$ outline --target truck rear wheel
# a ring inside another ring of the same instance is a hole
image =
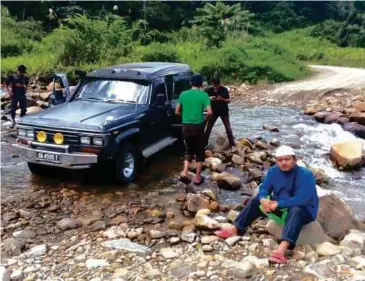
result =
[[[118,156],[116,166],[116,171],[117,179],[123,183],[130,183],[136,180],[139,162],[139,155],[135,146],[129,142],[125,142],[122,146],[122,148]]]
[[[49,167],[42,165],[34,163],[32,163],[28,162],[28,167],[32,174],[39,175],[47,175],[49,170]]]

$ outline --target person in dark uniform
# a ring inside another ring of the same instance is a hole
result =
[[[208,119],[206,128],[205,133],[205,141],[207,146],[208,144],[210,135],[213,127],[218,118],[220,117],[225,127],[225,128],[229,142],[230,147],[234,147],[235,143],[230,123],[229,116],[229,110],[228,105],[230,102],[230,98],[229,93],[227,88],[221,85],[219,77],[212,80],[212,86],[206,90],[211,100],[211,104],[213,113],[212,118]]]
[[[5,82],[5,87],[7,91],[11,98],[11,117],[13,123],[11,127],[12,129],[15,125],[15,117],[18,104],[21,110],[20,116],[22,117],[26,115],[27,100],[26,99],[26,93],[29,82],[29,78],[25,76],[26,71],[26,67],[23,65],[18,65],[18,72],[13,74],[9,76]]]

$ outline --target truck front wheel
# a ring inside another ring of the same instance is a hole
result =
[[[122,146],[121,150],[118,156],[116,166],[116,171],[117,179],[123,183],[130,183],[134,181],[135,181],[137,174],[139,162],[139,155],[135,146],[129,142],[125,142]]]

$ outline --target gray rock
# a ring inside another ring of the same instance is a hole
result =
[[[239,212],[232,210],[230,210],[227,216],[227,218],[228,220],[233,222],[237,217],[239,213]]]
[[[132,242],[128,239],[120,239],[116,240],[106,241],[102,243],[102,246],[107,248],[120,249],[133,253],[144,255],[150,254],[151,250],[147,247],[134,242]]]
[[[198,228],[211,230],[218,229],[220,226],[219,222],[218,222],[211,218],[206,215],[200,215],[195,217],[195,226]]]
[[[318,255],[315,251],[311,251],[305,254],[305,259],[310,262],[313,263],[318,260],[319,256]]]
[[[303,226],[303,227],[301,231],[296,244],[299,246],[300,245],[314,245],[329,241],[333,241],[333,239],[332,239],[325,234],[321,226],[318,222],[313,222]],[[283,227],[273,221],[269,220],[268,224],[266,226],[267,231],[276,238],[280,239]]]
[[[32,239],[36,237],[36,233],[30,230],[20,230],[22,231],[17,231],[13,233],[13,237],[18,238],[28,239]]]
[[[329,262],[328,260],[326,260],[313,264],[308,265],[305,269],[304,272],[315,275],[317,277],[322,279],[333,278],[336,276],[336,272],[330,267]]]
[[[32,248],[23,254],[27,257],[37,257],[42,256],[46,254],[48,249],[46,244],[42,244],[44,245],[38,245]]]
[[[160,277],[161,276],[161,272],[157,269],[153,268],[153,266],[149,263],[148,263],[144,265],[144,269],[146,273],[145,274],[145,278],[146,276],[148,280],[155,280],[155,279]]]
[[[57,227],[61,229],[62,230],[74,229],[78,228],[82,226],[82,222],[81,221],[70,218],[66,218],[64,219],[63,219],[58,222],[57,223]]]
[[[110,261],[115,261],[118,257],[120,253],[116,250],[114,250],[110,251],[104,252],[99,255],[100,257],[100,258]]]
[[[365,269],[365,256],[358,256],[356,257],[355,257],[351,259],[351,263],[354,264],[354,267],[359,270]]]
[[[203,252],[209,252],[213,251],[213,247],[210,245],[203,245],[202,248]]]
[[[336,255],[340,253],[340,248],[339,250],[338,246],[331,244],[333,243],[328,242],[324,242],[316,247],[316,251],[319,256],[331,256]]]
[[[232,247],[233,246],[239,241],[240,241],[242,237],[240,236],[232,236],[234,237],[230,237],[225,240],[225,243],[230,246]]]
[[[268,248],[271,249],[275,249],[277,246],[276,240],[275,242],[274,240],[270,238],[268,239],[264,239],[262,240],[263,244],[263,246]]]
[[[32,265],[33,266],[30,266],[24,269],[24,272],[25,274],[33,272],[37,272],[38,270],[38,268]]]
[[[8,270],[4,267],[0,267],[0,281],[10,281],[10,278]]]
[[[16,255],[14,256],[20,255],[22,250],[24,247],[26,243],[24,239],[19,239],[21,238],[16,239],[12,238],[9,238],[3,241],[3,250],[7,253],[11,255]]]
[[[126,236],[125,232],[119,227],[117,226],[113,226],[107,230],[103,232],[103,236],[108,238],[111,239],[119,238],[120,237],[125,238]]]
[[[260,259],[255,256],[249,256],[245,257],[242,261],[250,261],[254,263],[257,268],[268,268],[269,266],[269,262],[267,258]]]
[[[30,211],[22,209],[21,209],[19,211],[20,218],[21,217],[28,220],[34,217],[34,213],[33,215]]]
[[[233,154],[232,158],[232,162],[237,165],[243,165],[245,163],[244,158],[236,154]]]
[[[153,239],[158,239],[162,238],[166,236],[166,233],[162,231],[156,230],[150,230],[149,232],[149,236]]]
[[[329,194],[324,196],[320,197],[320,201],[318,213],[317,220],[320,224],[327,235],[336,240],[340,239],[346,235],[348,231],[352,229],[356,229],[356,222],[353,216],[352,210],[346,202],[338,196],[334,194]],[[337,208],[333,208],[334,205]]]
[[[179,243],[180,242],[180,238],[178,237],[172,237],[169,242],[170,242],[170,244],[174,245]]]
[[[12,281],[19,281],[23,280],[24,276],[24,274],[22,270],[16,270],[14,271],[13,271],[10,277]]]
[[[219,237],[215,236],[216,235],[213,235],[209,236],[203,236],[201,239],[201,243],[204,244],[211,244],[219,240]]]
[[[214,221],[215,220],[220,223],[227,223],[228,221],[228,219],[223,216],[216,216],[218,217],[214,217]]]
[[[95,222],[92,226],[92,229],[95,231],[102,230],[106,229],[106,223],[103,221],[99,221]]]
[[[238,263],[236,267],[233,270],[233,274],[238,278],[248,278],[255,274],[256,270],[256,266],[254,262],[250,261],[245,261]]]
[[[110,265],[108,261],[107,260],[99,259],[89,259],[86,261],[86,265],[87,269],[91,269],[101,267],[105,267]]]
[[[181,240],[189,243],[193,243],[196,237],[196,234],[193,232],[187,232],[183,231],[180,236]]]
[[[217,201],[217,198],[215,193],[210,189],[206,189],[202,191],[202,194],[206,197],[214,201]]]
[[[365,233],[355,230],[356,231],[352,230],[349,234],[345,236],[343,240],[340,242],[340,246],[346,247],[352,249],[363,249],[365,246]]]
[[[179,253],[174,249],[170,248],[162,248],[160,251],[160,255],[164,257],[166,259],[170,259],[179,257]]]
[[[332,257],[331,256],[331,260],[334,264],[339,265],[346,263],[346,259],[343,255],[339,254],[336,255]]]

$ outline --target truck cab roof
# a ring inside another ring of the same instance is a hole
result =
[[[148,62],[144,63],[133,63],[123,64],[97,69],[88,73],[85,77],[95,78],[118,79],[145,80],[150,81],[157,77],[182,73],[191,74],[192,72],[191,68],[186,64],[177,63],[155,62]]]

